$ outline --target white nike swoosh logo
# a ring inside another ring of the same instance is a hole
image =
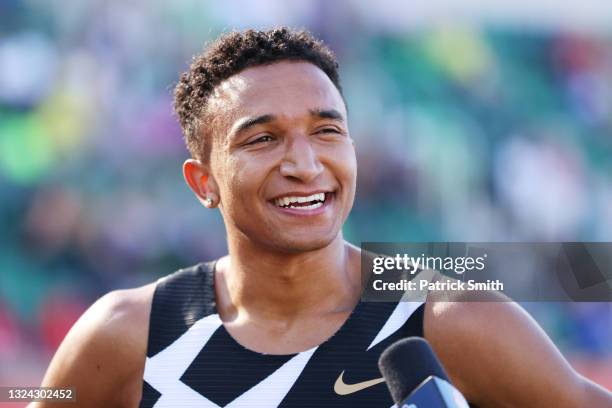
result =
[[[354,393],[378,384],[385,381],[383,377],[379,378],[361,382],[353,384],[348,384],[344,383],[343,379],[344,369],[337,379],[334,385],[334,391],[339,395],[346,395]]]

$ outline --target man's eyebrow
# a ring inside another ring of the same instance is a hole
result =
[[[254,117],[245,119],[241,121],[236,125],[234,126],[234,130],[232,133],[236,135],[242,132],[251,127],[261,124],[269,123],[275,119],[275,116],[270,114],[266,114]]]
[[[340,112],[335,109],[312,109],[314,110],[310,110],[311,115],[321,118],[326,119],[331,119],[335,120],[344,121],[345,120],[343,116]]]

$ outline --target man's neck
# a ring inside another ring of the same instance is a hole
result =
[[[230,254],[219,261],[217,265],[217,294],[220,312],[225,311],[225,318],[232,320],[246,318],[261,321],[292,322],[305,317],[322,316],[333,313],[347,313],[351,311],[360,294],[359,250],[345,242],[340,234],[329,246],[312,251],[291,254],[260,250],[255,253],[246,245],[234,245],[230,242]]]

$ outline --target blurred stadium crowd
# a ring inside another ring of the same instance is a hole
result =
[[[296,2],[290,6],[268,0],[257,6],[245,1],[241,7],[194,1],[0,1],[0,367],[0,384],[37,384],[51,355],[74,320],[102,293],[151,281],[178,268],[222,255],[226,249],[220,214],[201,208],[182,180],[181,165],[187,154],[171,107],[173,86],[195,52],[218,33],[234,28],[265,27],[278,23],[307,27],[331,46],[341,60],[341,74],[349,108],[349,121],[359,156],[358,196],[344,233],[352,241],[612,241],[612,34],[523,28],[514,26],[438,25],[417,30],[383,24],[363,10],[362,2]],[[528,309],[576,364],[597,377],[597,362],[612,358],[612,305],[604,303],[527,304]],[[612,382],[609,366],[605,381]]]

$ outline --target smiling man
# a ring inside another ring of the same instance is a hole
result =
[[[335,59],[326,47],[307,33],[281,28],[268,31],[233,32],[218,39],[191,64],[175,90],[175,105],[192,157],[183,164],[184,178],[204,207],[220,209],[226,227],[229,254],[220,259],[186,268],[142,288],[112,292],[99,300],[77,322],[57,352],[44,379],[44,386],[76,387],[77,403],[64,404],[71,407],[389,407],[393,404],[377,368],[378,355],[395,340],[410,336],[422,336],[431,342],[456,385],[472,403],[482,407],[611,406],[609,393],[575,373],[540,329],[517,305],[507,302],[439,302],[431,295],[426,303],[361,303],[360,250],[343,240],[341,229],[352,207],[356,182],[356,161]]]

